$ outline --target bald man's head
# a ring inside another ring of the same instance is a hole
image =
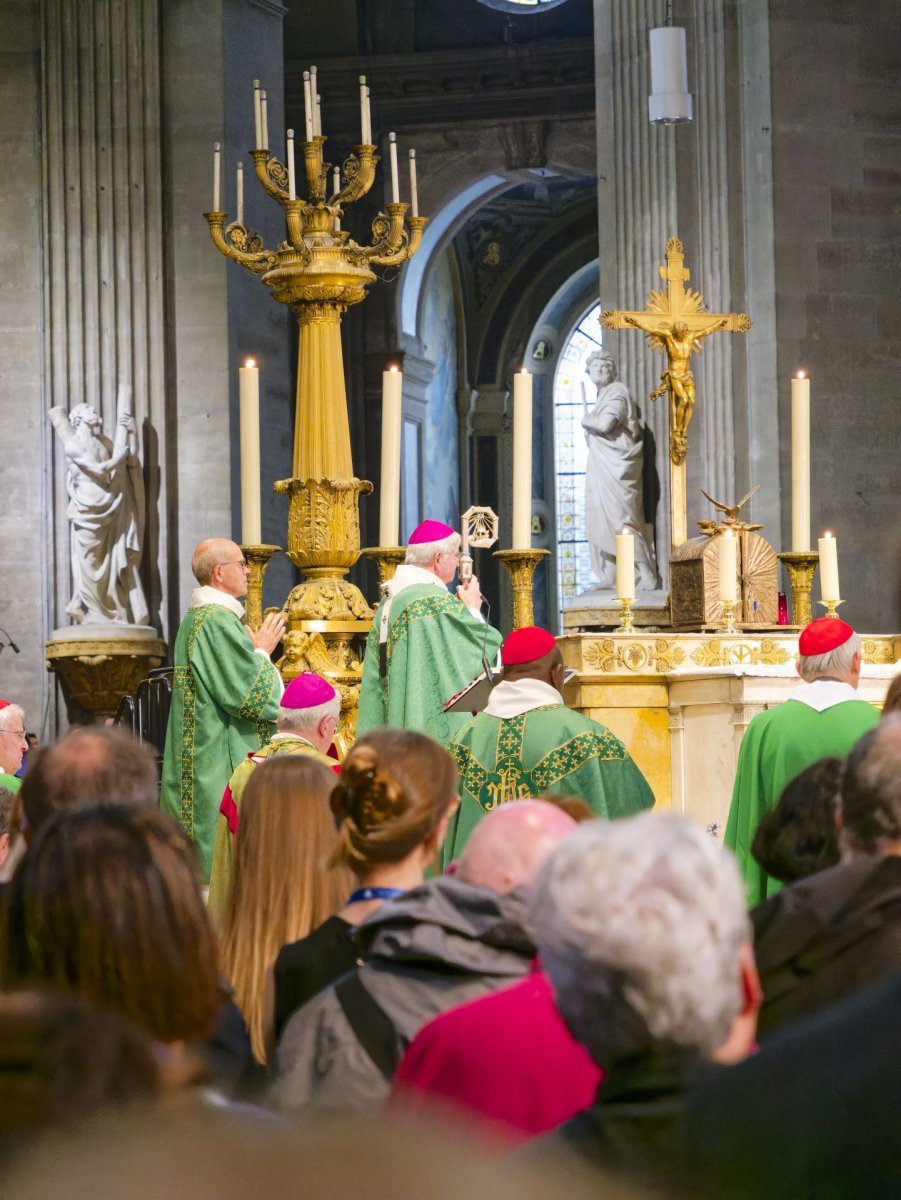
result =
[[[506,803],[492,811],[481,820],[470,835],[459,859],[456,875],[460,880],[504,894],[532,883],[554,847],[577,828],[576,822],[558,807],[543,801],[527,799]]]
[[[214,538],[201,542],[196,548],[192,557],[192,571],[198,583],[204,586],[212,586],[233,596],[241,597],[247,594],[247,566],[240,546],[228,539]]]
[[[503,679],[510,682],[524,679],[536,679],[546,683],[555,688],[562,693],[564,668],[561,650],[555,645],[552,650],[543,656],[530,662],[506,665],[503,669]]]

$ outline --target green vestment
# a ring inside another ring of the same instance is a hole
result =
[[[5,788],[15,794],[20,790],[22,779],[13,775],[4,772],[0,772],[0,787]]]
[[[242,762],[238,764],[227,784],[235,810],[239,816],[244,791],[251,774],[260,761],[272,757],[289,754],[311,756],[331,770],[337,762],[321,752],[300,736],[282,736],[276,738],[260,750],[249,753]],[[220,923],[224,916],[233,863],[235,836],[230,830],[228,816],[220,811],[216,831],[208,900],[208,911]]]
[[[446,746],[454,732],[469,720],[469,714],[444,714],[442,705],[481,674],[483,647],[489,664],[495,662],[502,636],[475,615],[444,587],[415,583],[400,590],[391,601],[386,647],[386,673],[381,674],[379,636],[386,599],[381,600],[367,641],[360,692],[357,735],[385,725],[423,731]]]
[[[450,742],[449,750],[458,765],[460,802],[441,851],[444,866],[458,856],[473,828],[485,813],[506,801],[546,794],[579,796],[599,817],[614,818],[632,815],[654,806],[654,796],[645,778],[621,742],[607,728],[559,703],[537,707],[504,720],[485,711],[468,720]]]
[[[247,754],[265,744],[272,734],[282,692],[280,675],[268,658],[256,653],[238,616],[223,605],[212,603],[190,609],[180,625],[174,648],[174,680],[161,783],[161,807],[173,815],[199,850],[204,885],[209,882],[219,805],[228,779]]]
[[[756,715],[749,724],[741,744],[731,805],[724,839],[725,845],[735,852],[746,886],[749,908],[780,890],[781,884],[765,873],[753,858],[751,847],[760,819],[776,805],[785,786],[801,772],[824,757],[845,757],[859,737],[877,724],[880,715],[869,703],[858,699],[848,699],[820,711],[796,698]],[[817,683],[803,685],[813,688]]]

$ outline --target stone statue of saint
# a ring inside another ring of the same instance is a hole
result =
[[[597,389],[596,403],[589,412],[587,401],[582,424],[588,444],[588,459],[586,469],[586,536],[589,544],[592,569],[601,588],[615,585],[615,535],[627,531],[634,535],[637,590],[642,591],[654,590],[657,585],[657,571],[654,553],[647,535],[643,511],[643,429],[640,410],[625,384],[617,380],[617,365],[607,350],[600,349],[589,355],[585,370]]]
[[[142,549],[145,510],[143,478],[137,452],[136,426],[131,411],[131,389],[120,385],[117,401],[117,422],[114,441],[103,435],[101,418],[92,404],[79,404],[68,413],[62,405],[50,409],[50,419],[63,444],[67,463],[67,483],[73,593],[65,612],[75,623],[116,623],[147,625],[150,617],[138,572]]]

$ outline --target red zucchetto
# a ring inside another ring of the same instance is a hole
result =
[[[854,634],[853,628],[841,619],[833,616],[825,616],[811,622],[799,635],[799,654],[804,657],[813,657],[831,652],[847,642]]]
[[[547,631],[540,627],[531,626],[518,629],[512,632],[503,642],[501,653],[503,665],[507,666],[529,663],[542,658],[553,650],[556,644],[554,637]]]

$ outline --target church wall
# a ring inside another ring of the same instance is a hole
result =
[[[3,345],[3,361],[0,370],[0,411],[3,417],[2,503],[0,507],[0,622],[22,651],[18,656],[6,645],[0,653],[0,696],[23,704],[28,729],[46,734],[45,714],[53,689],[44,669],[43,644],[53,616],[49,600],[51,557],[44,552],[49,540],[49,476],[50,432],[44,420],[41,260],[41,148],[38,130],[40,105],[38,67],[40,36],[39,10],[32,0],[8,0],[4,7],[3,46],[0,55],[0,155],[5,166],[0,193],[0,333]]]
[[[901,245],[898,191],[901,180],[901,127],[898,104],[898,80],[901,75],[901,4],[896,0],[866,7],[852,1],[770,0],[777,301],[781,461],[785,496],[790,495],[790,376],[803,367],[811,376],[812,446],[812,538],[828,528],[839,538],[840,577],[847,602],[841,613],[867,632],[887,632],[901,627],[901,472],[898,467],[901,344],[901,306],[898,285]],[[790,544],[790,505],[783,504],[783,542]]]

